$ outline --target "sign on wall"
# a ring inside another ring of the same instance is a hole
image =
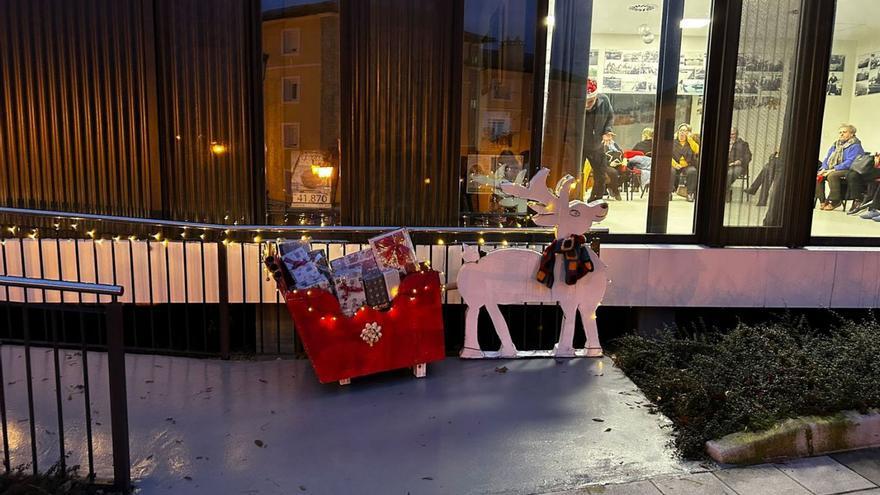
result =
[[[289,204],[292,209],[323,209],[331,207],[332,199],[332,181],[334,169],[331,163],[328,163],[323,152],[319,151],[304,151],[300,152],[294,151],[291,155],[291,164],[289,176]]]
[[[830,59],[828,80],[826,88],[827,88],[827,95],[832,96],[842,96],[843,90],[845,66],[845,55],[835,55],[833,54]]]

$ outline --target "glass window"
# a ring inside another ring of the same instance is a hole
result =
[[[287,77],[283,79],[283,93],[282,98],[285,103],[290,102],[299,102],[299,87],[300,77]]]
[[[878,3],[870,0],[837,0],[832,52],[828,75],[821,139],[816,149],[817,184],[812,219],[812,236],[880,237],[880,160],[876,157],[880,148],[880,127],[875,123],[880,112],[880,44],[873,21],[880,12]]]
[[[300,49],[300,31],[297,27],[292,29],[285,29],[282,33],[282,54],[288,55],[289,54],[298,54]]]
[[[498,187],[502,180],[524,184],[528,174],[531,144],[537,0],[465,0],[462,89],[461,156],[462,173],[460,186],[462,220],[465,225],[522,225],[527,214],[526,201],[504,195]]]
[[[727,163],[722,165],[726,170],[726,182],[725,197],[717,200],[725,202],[723,225],[730,227],[782,227],[785,220],[782,191],[784,159],[780,150],[786,129],[784,128],[791,86],[799,17],[799,0],[745,0],[743,4],[738,51],[732,124],[730,131]]]
[[[688,234],[693,232],[695,198],[700,166],[699,136],[702,122],[702,98],[704,88],[710,7],[710,0],[693,0],[685,3],[685,19],[669,40],[660,40],[662,8],[658,3],[624,3],[613,0],[594,0],[591,11],[585,12],[588,2],[557,0],[554,4],[545,105],[542,164],[553,171],[553,180],[566,174],[578,177],[579,196],[585,200],[606,199],[610,204],[609,216],[600,224],[612,233],[635,233],[658,232]],[[655,122],[658,76],[665,63],[677,64],[679,76],[675,106],[668,114],[675,119],[676,127],[660,133]],[[654,138],[666,140],[674,149],[674,163],[654,163]],[[680,39],[680,60],[664,61],[660,59],[660,43],[678,44]],[[658,188],[659,197],[652,198],[650,183],[658,167],[666,167],[662,177],[670,183]],[[649,206],[659,203],[667,207],[650,224],[663,228],[649,230]]]
[[[299,149],[300,129],[299,123],[286,123],[282,125],[283,143],[283,147],[286,149]]]
[[[337,183],[339,175],[339,136],[340,114],[339,71],[339,25],[338,2],[307,0],[262,0],[262,41],[264,68],[264,117],[267,208],[270,222],[300,224],[334,223],[338,217]]]

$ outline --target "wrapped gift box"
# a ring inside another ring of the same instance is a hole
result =
[[[311,250],[310,243],[300,240],[285,240],[277,243],[277,251],[281,256],[296,249],[302,249],[308,252]]]
[[[362,273],[366,273],[379,269],[377,262],[372,250],[367,249],[365,250],[357,251],[331,261],[331,267],[334,272],[343,272],[347,271],[358,270]]]
[[[292,270],[292,275],[297,289],[318,288],[330,290],[330,283],[328,278],[319,271],[316,264],[311,262],[308,262]]]
[[[281,255],[281,259],[289,273],[293,274],[300,267],[311,263],[308,250],[300,245],[295,247],[288,247],[287,250],[283,251]],[[293,275],[295,279],[297,276]]]
[[[363,276],[363,283],[365,291],[366,303],[371,307],[377,309],[386,309],[390,307],[392,299],[395,297],[399,289],[400,281],[400,275],[396,268],[387,268],[386,269],[369,272]]]
[[[412,241],[406,229],[399,229],[394,231],[369,239],[370,244],[377,262],[380,268],[393,268],[398,270],[402,274],[415,273],[418,269],[418,263]]]
[[[351,316],[366,303],[365,289],[361,277],[361,272],[358,270],[348,270],[350,271],[334,272],[334,284],[341,311],[345,316]]]
[[[319,272],[329,281],[333,280],[329,262],[325,251],[320,249],[311,251],[309,253],[310,260],[315,264]],[[333,284],[329,284],[330,288],[335,294],[335,289],[333,288]]]

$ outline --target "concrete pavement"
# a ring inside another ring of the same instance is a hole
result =
[[[788,461],[781,463],[721,469],[679,476],[664,476],[651,479],[618,484],[601,484],[589,485],[578,489],[552,493],[552,495],[752,495],[835,495],[839,494],[880,495],[880,449],[869,449]]]

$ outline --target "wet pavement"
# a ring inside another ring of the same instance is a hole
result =
[[[705,468],[680,461],[669,447],[669,423],[662,415],[650,414],[643,394],[607,359],[464,361],[452,358],[428,366],[428,377],[418,380],[405,370],[353,380],[351,386],[319,385],[306,360],[224,361],[129,354],[127,364],[132,470],[140,493],[283,494],[296,493],[341,494],[527,494],[569,490],[584,486],[670,476],[683,476]],[[28,463],[30,456],[22,347],[3,346],[1,350],[14,465]],[[52,354],[44,349],[32,349],[38,446],[42,466],[58,457],[58,438]],[[86,464],[83,391],[79,354],[63,350],[61,360],[66,449],[70,464]],[[96,466],[103,477],[111,475],[106,367],[103,354],[89,353]]]

